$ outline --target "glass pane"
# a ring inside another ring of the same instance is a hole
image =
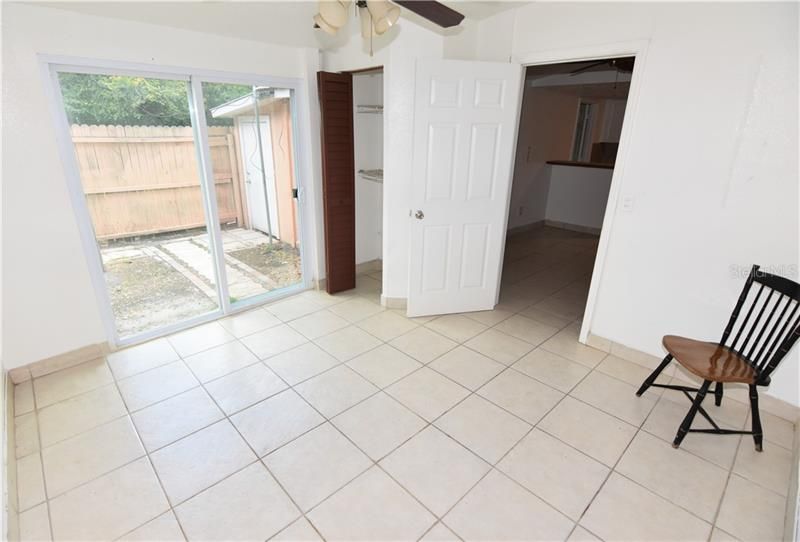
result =
[[[235,303],[294,285],[302,282],[299,242],[298,211],[293,192],[295,186],[292,135],[291,90],[206,82],[202,85],[209,129],[209,143],[222,231],[222,239],[230,299]]]
[[[195,142],[189,111],[189,88],[187,82],[128,76],[60,73],[59,79],[78,164],[81,181],[103,264],[106,285],[119,335],[124,338],[170,325],[216,310],[218,306],[217,287],[209,241]]]

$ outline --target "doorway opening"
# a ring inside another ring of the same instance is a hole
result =
[[[530,66],[526,69],[510,203],[500,302],[543,325],[559,329],[567,328],[577,338],[586,305],[620,139],[635,58],[627,56],[586,61]]]
[[[71,148],[64,150],[77,217],[110,337],[116,346],[136,343],[201,323],[305,288],[300,241],[294,139],[294,89],[252,81],[219,82],[189,73],[142,72],[108,67],[50,65],[57,101],[63,115],[59,120]]]

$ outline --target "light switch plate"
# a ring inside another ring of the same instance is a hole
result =
[[[632,213],[634,206],[634,200],[633,196],[623,196],[621,206],[622,212],[627,213]]]

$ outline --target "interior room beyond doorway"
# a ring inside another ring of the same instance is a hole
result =
[[[500,300],[502,304],[524,304],[529,307],[524,315],[545,324],[560,328],[573,324],[576,336],[584,312],[619,145],[634,61],[632,57],[532,66],[526,70],[509,212],[508,229]]]

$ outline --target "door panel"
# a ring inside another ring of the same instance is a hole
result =
[[[352,75],[320,72],[318,77],[322,130],[323,198],[326,256],[326,288],[329,294],[355,288],[356,243],[355,238],[355,184]]]
[[[486,224],[464,224],[462,255],[462,261],[475,263],[475,265],[462,266],[461,271],[461,279],[459,284],[461,288],[481,288],[485,287],[486,269],[488,267],[487,254],[488,242],[490,230],[490,226]]]
[[[446,225],[440,226],[431,226],[423,230],[423,258],[426,262],[426,269],[427,273],[422,277],[422,292],[429,292],[442,291],[446,286],[447,280],[448,258],[450,243],[450,227]]]
[[[412,172],[412,205],[408,312],[410,316],[489,310],[496,304],[505,235],[522,72],[521,67],[515,64],[421,59],[417,63],[415,98],[414,150]]]
[[[491,199],[496,179],[496,169],[497,147],[500,141],[500,130],[498,125],[473,125],[472,130],[470,148],[470,160],[467,187],[467,198],[471,200],[480,199]]]

